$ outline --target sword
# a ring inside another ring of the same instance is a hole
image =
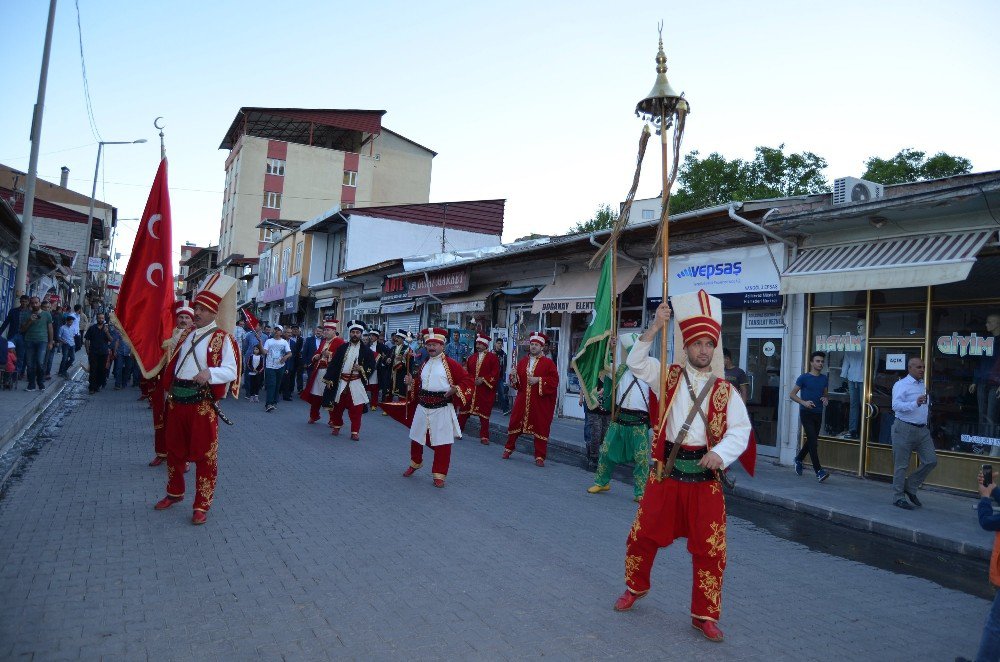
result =
[[[203,384],[201,387],[201,391],[206,400],[210,405],[222,422],[230,426],[234,425],[233,421],[229,419],[215,400],[208,384]]]

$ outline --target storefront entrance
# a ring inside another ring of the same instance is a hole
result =
[[[765,455],[777,456],[779,394],[781,387],[781,362],[782,340],[780,336],[764,337],[747,337],[741,354],[746,357],[745,370],[750,381],[747,406],[754,428],[759,452]]]
[[[867,387],[863,401],[850,388],[851,408],[850,416],[852,420],[863,410],[861,431],[865,446],[865,473],[891,477],[893,470],[891,429],[895,418],[892,407],[892,389],[894,384],[907,374],[907,364],[912,357],[924,359],[924,343],[881,343],[872,340],[868,348]],[[859,410],[856,415],[854,406]]]

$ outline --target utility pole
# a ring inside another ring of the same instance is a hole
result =
[[[41,132],[49,61],[57,0],[51,0],[49,9],[38,92],[29,136],[31,143],[28,172],[22,218],[22,224],[15,281],[15,291],[18,296],[26,292],[27,272],[33,223],[33,212]]]

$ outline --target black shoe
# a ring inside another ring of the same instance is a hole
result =
[[[283,397],[283,401],[292,401],[292,398],[290,397]]]
[[[895,501],[894,504],[895,506],[905,510],[913,510],[914,508],[906,499],[900,498]]]
[[[922,504],[916,495],[916,494],[908,491],[904,491],[905,495],[913,505],[921,508]]]

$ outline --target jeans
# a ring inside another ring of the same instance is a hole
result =
[[[278,400],[278,394],[284,372],[284,368],[265,368],[265,373],[266,405],[276,405]]]
[[[509,387],[505,380],[507,378],[502,374],[499,382],[497,391],[496,406],[498,406],[503,413],[509,409]]]
[[[849,424],[848,431],[857,437],[860,427],[860,412],[861,406],[862,382],[858,382],[848,381],[848,385],[850,408]]]
[[[805,457],[807,453],[810,457],[814,471],[818,473],[822,468],[819,460],[818,451],[818,437],[822,421],[822,413],[802,409],[800,412],[800,419],[806,439],[805,443],[795,458],[795,462],[801,462]]]
[[[44,365],[47,341],[41,340],[37,341],[31,340],[25,340],[26,349],[27,367],[28,388],[44,388]]]
[[[62,358],[60,364],[59,371],[59,375],[66,376],[68,370],[74,362],[75,358],[75,348],[71,345],[62,344]]]
[[[976,662],[997,662],[1000,658],[1000,591],[998,591],[988,614],[984,628],[978,652],[975,658]]]
[[[44,363],[44,374],[48,377],[51,373],[51,369],[53,364],[56,347],[55,345],[51,348],[46,348]]]
[[[115,355],[114,364],[113,368],[114,372],[115,388],[122,388],[127,386],[132,373],[131,367],[132,359],[131,355]]]
[[[26,359],[27,348],[26,343],[22,334],[16,333],[11,339],[13,343],[14,341],[17,360],[16,368],[19,375],[24,376],[27,368]]]

